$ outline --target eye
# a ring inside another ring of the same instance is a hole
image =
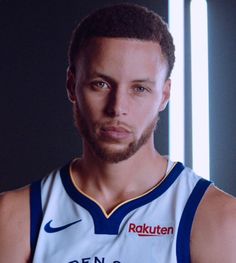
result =
[[[144,93],[149,92],[149,89],[143,86],[135,86],[134,88],[134,92],[138,94],[140,94]]]
[[[91,84],[93,88],[98,89],[109,89],[109,86],[106,82],[102,81],[93,81]]]

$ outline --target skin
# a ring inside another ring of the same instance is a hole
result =
[[[152,125],[150,134],[145,144],[129,159],[119,162],[107,162],[97,156],[86,138],[83,142],[84,155],[74,170],[75,178],[80,188],[98,201],[108,211],[115,207],[118,203],[141,194],[149,189],[163,177],[167,165],[166,160],[155,151],[153,140],[153,132],[158,113],[164,109],[168,101],[170,93],[170,80],[166,80],[167,66],[166,61],[162,54],[159,44],[147,41],[102,38],[92,41],[87,49],[79,58],[76,66],[77,70],[75,76],[68,72],[68,93],[71,100],[79,111],[75,118],[79,119],[83,118],[88,127],[87,131],[93,135],[98,147],[104,151],[109,156],[124,152],[131,143],[140,139]],[[148,181],[145,175],[149,171]],[[128,132],[118,131],[121,128]]]
[[[30,242],[29,238],[30,234],[29,226],[30,228],[29,211],[29,190],[27,186],[26,188],[13,191],[5,193],[0,196],[0,258],[0,262],[10,263],[14,262],[25,263],[31,262],[29,261],[30,251]]]
[[[166,80],[167,64],[158,43],[127,39],[98,38],[92,40],[85,51],[78,57],[75,74],[68,70],[67,77],[67,88],[68,96],[73,104],[75,118],[80,132],[83,136],[83,156],[72,164],[72,175],[78,187],[87,194],[96,199],[108,215],[120,203],[143,193],[161,181],[165,173],[167,162],[154,148],[153,135],[154,124],[160,111],[164,110],[168,102],[170,94],[170,79]],[[191,263],[231,263],[235,262],[236,254],[234,247],[236,243],[236,202],[234,198],[212,186],[205,195],[197,211],[194,221],[191,238]],[[29,192],[27,188],[6,193],[0,197],[0,262],[27,262],[30,254],[29,237]],[[139,142],[144,134],[147,140],[130,156],[122,155],[133,144]],[[94,150],[94,144],[102,151],[102,155]],[[118,156],[123,158],[121,162],[116,160]],[[84,128],[89,135],[84,136]]]

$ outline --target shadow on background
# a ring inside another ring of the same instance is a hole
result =
[[[27,1],[0,1],[0,30],[1,34],[0,49],[1,58],[0,69],[0,77],[1,93],[0,100],[1,132],[0,141],[1,145],[0,158],[0,192],[22,186],[45,175],[55,168],[64,164],[74,157],[81,154],[81,141],[73,124],[71,105],[67,100],[65,88],[65,80],[67,64],[67,50],[70,37],[72,31],[80,19],[95,8],[104,6],[111,3],[118,3],[123,1],[79,1],[75,0],[38,2],[26,0]],[[160,1],[129,1],[136,3],[144,4],[160,13],[167,20],[167,9],[166,0]],[[163,147],[166,154],[167,148],[167,137],[163,132],[164,137]],[[167,118],[163,118],[162,123],[162,129],[166,130]]]
[[[67,65],[67,48],[71,32],[81,18],[95,8],[100,7],[113,3],[125,2],[127,1],[107,1],[103,0],[95,2],[91,0],[82,1],[70,0],[39,2],[26,0],[22,1],[16,1],[0,0],[0,85],[1,89],[0,104],[0,116],[1,120],[0,133],[0,192],[22,186],[44,176],[53,169],[64,164],[74,157],[81,154],[81,141],[73,125],[71,106],[67,100],[65,88],[65,76]],[[208,0],[209,28],[209,59],[210,89],[211,177],[215,184],[226,191],[236,195],[235,162],[236,150],[235,103],[236,93],[235,88],[236,34],[235,30],[236,18],[236,1]],[[168,154],[168,110],[161,115],[161,121],[155,138],[159,151],[164,154]],[[167,21],[167,0],[129,1],[130,2],[142,4],[156,11]]]

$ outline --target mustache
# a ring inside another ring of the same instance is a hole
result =
[[[111,121],[106,121],[95,124],[96,128],[104,130],[110,129],[111,127],[113,128],[122,129],[130,133],[133,133],[133,127],[132,127],[126,123],[122,121],[118,120],[109,120]]]
[[[107,119],[99,121],[92,123],[93,129],[96,130],[96,129],[101,130],[103,129],[104,130],[108,129],[112,127],[120,129],[119,128],[123,129],[128,132],[133,133],[134,133],[134,128],[128,124],[118,119],[114,118],[115,119]],[[81,127],[80,122],[83,118],[84,123],[85,122],[87,121],[82,117],[77,103],[76,103],[74,104],[73,105],[73,112],[75,124],[77,127]]]

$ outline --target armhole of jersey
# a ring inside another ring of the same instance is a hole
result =
[[[35,250],[38,236],[42,220],[42,210],[41,191],[41,181],[37,181],[37,182],[32,183],[30,187],[30,241],[31,253],[31,257],[33,257]]]
[[[211,182],[204,179],[200,179],[197,183],[192,192],[186,204],[182,214],[179,226],[177,237],[176,251],[177,255],[177,262],[184,263],[189,263],[191,262],[190,251],[190,242],[191,230],[194,217],[195,214],[198,206],[204,194],[211,183]]]

